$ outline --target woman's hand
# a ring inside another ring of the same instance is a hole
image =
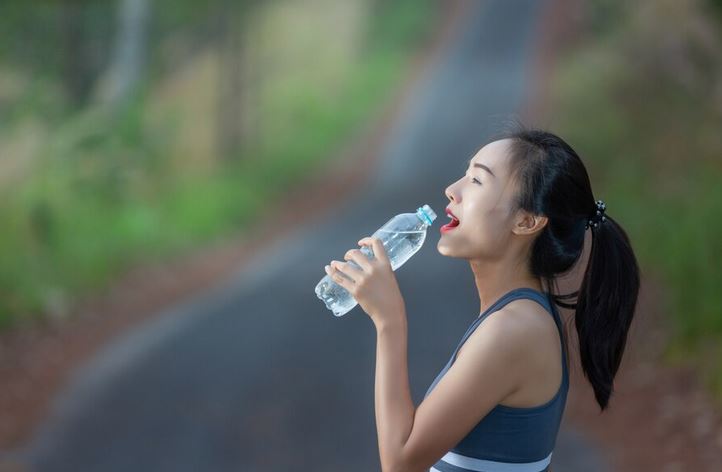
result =
[[[348,263],[333,260],[325,269],[332,279],[348,291],[370,317],[377,328],[403,320],[406,316],[404,300],[400,292],[396,278],[382,243],[377,237],[367,237],[359,240],[359,245],[372,247],[374,259],[370,259],[358,249],[352,249],[346,252],[344,259],[353,261],[362,269],[359,269]]]

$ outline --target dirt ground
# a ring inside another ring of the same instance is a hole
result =
[[[249,234],[232,236],[214,246],[200,249],[176,260],[137,267],[120,276],[110,289],[79,302],[68,317],[40,324],[22,326],[0,334],[0,425],[0,470],[20,470],[2,459],[2,451],[14,450],[28,440],[47,414],[51,399],[62,388],[70,373],[111,339],[132,326],[160,313],[163,308],[198,293],[234,272],[259,248],[273,240],[275,227],[298,224],[300,216],[321,219],[332,203],[326,196],[331,194],[343,197],[363,185],[375,163],[377,152],[413,81],[422,75],[420,71],[440,54],[471,0],[459,0],[446,3],[444,17],[428,46],[414,61],[406,82],[400,85],[396,97],[367,128],[361,131],[346,152],[324,176],[301,183],[266,213],[274,215],[273,221],[259,222]],[[659,358],[670,328],[664,324],[664,289],[645,273],[638,309],[608,411],[600,414],[589,385],[582,375],[573,348],[572,381],[564,421],[589,434],[602,446],[615,471],[722,471],[722,413],[716,409],[690,368],[663,366]],[[577,0],[553,0],[545,14],[536,47],[538,51],[532,99],[525,109],[524,115],[527,121],[543,126],[545,87],[558,50],[575,32],[563,18],[574,11]]]

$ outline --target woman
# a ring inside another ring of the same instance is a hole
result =
[[[482,312],[472,323],[449,360],[432,384],[421,404],[415,408],[410,394],[407,365],[407,322],[404,303],[384,248],[377,238],[363,238],[358,244],[372,247],[376,258],[369,260],[357,249],[349,250],[343,258],[355,261],[361,269],[333,260],[326,271],[352,294],[372,320],[377,331],[377,355],[375,393],[376,421],[382,471],[480,471],[529,472],[548,471],[569,388],[566,338],[557,305],[574,309],[574,324],[578,334],[581,365],[602,411],[607,408],[635,309],[639,287],[639,269],[627,235],[615,220],[607,215],[603,201],[595,201],[585,167],[576,152],[559,137],[549,132],[520,128],[486,145],[470,161],[466,174],[446,189],[452,223],[444,227],[436,248],[443,255],[468,260],[475,277]],[[558,295],[555,278],[569,271],[582,254],[586,231],[591,230],[591,254],[578,292]]]

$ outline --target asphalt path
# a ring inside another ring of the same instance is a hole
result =
[[[392,216],[429,203],[438,216],[421,250],[396,273],[406,303],[409,321],[409,361],[411,389],[416,405],[478,312],[478,303],[472,275],[466,262],[441,256],[436,250],[440,226],[446,222],[444,188],[464,173],[465,163],[499,126],[517,112],[528,86],[533,41],[544,1],[477,1],[447,48],[416,83],[387,140],[370,184],[339,204],[320,221],[314,218],[298,228],[278,228],[287,233],[223,283],[125,333],[79,370],[53,404],[51,417],[22,455],[39,471],[254,471],[283,472],[304,470],[362,472],[380,470],[374,414],[375,331],[369,318],[358,306],[341,318],[333,317],[312,292],[328,260],[339,259],[363,236],[368,236]],[[552,461],[553,471],[607,471],[602,456],[582,433],[563,426]]]

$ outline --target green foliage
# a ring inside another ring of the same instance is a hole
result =
[[[42,141],[27,175],[0,188],[0,217],[3,221],[0,244],[0,329],[21,320],[65,311],[77,297],[108,285],[121,271],[141,261],[171,257],[224,235],[245,230],[268,204],[331,160],[353,130],[370,117],[392,90],[408,59],[432,24],[430,1],[403,0],[383,6],[384,16],[371,20],[370,43],[359,61],[349,63],[340,83],[332,92],[300,76],[272,86],[264,110],[271,125],[261,128],[256,144],[228,163],[199,172],[188,172],[175,153],[174,143],[178,136],[178,119],[173,110],[160,119],[151,119],[151,107],[162,76],[153,74],[128,104],[111,114],[96,107],[77,109],[64,105],[62,79],[50,63],[45,74],[26,83],[22,79],[36,64],[18,62],[15,51],[0,54],[0,66],[21,71],[19,98],[5,107],[0,133],[10,135],[24,123],[38,123]],[[193,37],[213,22],[214,8],[183,0],[174,9],[155,9],[160,33],[186,27]],[[33,12],[14,1],[10,17],[24,24],[41,14],[52,18],[52,13],[41,9]],[[0,17],[0,32],[11,33],[15,27]],[[39,40],[39,47],[50,47],[52,35]],[[102,1],[93,8],[107,8]],[[157,31],[154,42],[163,36]],[[202,18],[194,24],[195,14]]]

